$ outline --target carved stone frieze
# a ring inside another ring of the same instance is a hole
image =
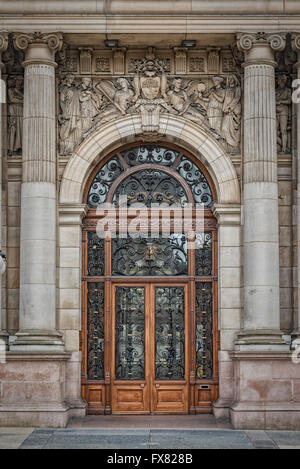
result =
[[[60,73],[59,98],[59,149],[61,155],[70,155],[83,138],[101,124],[127,114],[140,114],[142,123],[142,132],[148,136],[155,136],[159,131],[159,118],[161,114],[169,113],[183,117],[205,127],[208,132],[221,143],[228,152],[239,153],[241,112],[241,90],[240,81],[236,74],[232,72],[236,63],[231,51],[227,50],[225,55],[220,56],[220,50],[215,48],[207,51],[189,51],[184,48],[174,48],[174,55],[176,75],[170,75],[170,60],[165,54],[157,58],[155,48],[148,48],[144,57],[138,56],[128,58],[127,75],[116,76],[121,70],[125,70],[125,58],[126,50],[120,48],[109,55],[109,51],[95,51],[91,62],[93,73],[88,76],[79,76],[75,73],[64,74]],[[227,75],[208,74],[208,70],[220,70],[221,62],[227,64]],[[95,72],[108,75],[102,78],[95,76]],[[188,70],[191,74],[202,73],[201,77],[186,74]]]

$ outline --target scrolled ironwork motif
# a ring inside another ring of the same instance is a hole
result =
[[[104,284],[102,283],[88,282],[87,303],[87,373],[88,379],[95,380],[104,380]]]
[[[97,208],[101,204],[106,202],[108,192],[111,186],[114,181],[124,170],[123,166],[120,161],[118,157],[113,157],[102,167],[93,180],[88,195],[87,202],[90,208]]]
[[[105,271],[104,262],[104,239],[99,237],[96,232],[89,231],[88,234],[88,276],[103,276]]]
[[[145,375],[145,293],[143,287],[116,287],[115,329],[116,351],[115,378],[121,380],[133,380],[144,379]]]
[[[203,205],[205,207],[209,207],[213,204],[213,199],[210,187],[206,178],[200,170],[191,160],[184,156],[181,159],[181,160],[176,169],[183,178],[189,185],[191,189],[194,199],[195,203]]]
[[[153,165],[153,169],[148,166],[128,175],[118,186],[113,196],[113,204],[118,208],[120,196],[126,196],[127,206],[132,206],[136,204],[143,204],[147,207],[156,204],[168,207],[176,205],[184,207],[189,200],[183,186],[170,172],[178,173],[189,186],[191,190],[195,203],[200,204],[205,207],[211,207],[213,200],[212,193],[207,179],[195,163],[185,156],[180,157],[178,152],[173,149],[156,145],[141,145],[124,150],[120,154],[130,169],[144,164]],[[125,170],[120,158],[116,155],[99,170],[92,183],[88,195],[88,205],[92,208],[96,208],[106,202],[108,193],[113,183]],[[163,169],[169,167],[168,172]]]
[[[185,377],[185,339],[184,316],[184,287],[155,287],[155,374],[156,380],[183,380]]]
[[[179,155],[179,152],[169,148],[163,147],[156,145],[144,145],[130,148],[120,153],[129,167],[130,166],[136,166],[142,164],[150,163],[159,164],[165,166],[171,166]]]
[[[212,311],[212,282],[197,282],[196,285],[196,379],[210,379],[213,375],[213,334]]]
[[[148,236],[142,236],[131,238],[116,238],[112,240],[112,271],[113,275],[138,276],[179,275],[187,275],[188,271],[187,237],[182,234],[171,233],[167,238],[160,236],[160,238],[152,238]]]
[[[212,273],[212,232],[205,232],[201,233],[197,233],[196,236],[197,243],[199,243],[199,247],[195,251],[195,274],[198,276],[210,276]]]
[[[127,202],[127,206],[132,206],[135,204],[143,204],[147,207],[149,207],[153,204],[172,206],[177,205],[182,207],[186,205],[188,201],[185,191],[177,180],[163,171],[158,169],[144,169],[130,175],[120,183],[115,192],[113,199],[113,204],[118,207],[120,196],[126,197]]]

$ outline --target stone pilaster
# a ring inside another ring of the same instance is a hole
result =
[[[294,318],[294,327],[293,336],[295,337],[293,341],[293,347],[296,348],[300,346],[300,280],[300,216],[300,105],[298,102],[296,105],[297,135],[297,256],[298,276],[297,280],[298,292],[298,306],[297,317]],[[300,80],[300,34],[293,33],[292,36],[292,46],[293,50],[297,53],[297,61],[295,65],[297,72],[297,79]]]
[[[6,329],[6,322],[2,316],[2,310],[1,306],[2,300],[1,277],[5,270],[6,264],[1,252],[2,246],[2,237],[1,233],[2,221],[2,168],[3,164],[2,161],[3,153],[2,118],[3,118],[2,113],[3,113],[2,104],[4,101],[6,93],[5,92],[4,82],[2,82],[1,74],[4,66],[2,62],[2,53],[7,50],[8,44],[8,32],[0,32],[0,354],[2,349],[6,349],[7,344],[8,336]]]
[[[19,33],[14,35],[14,47],[25,52],[24,97],[23,152],[23,162],[21,200],[20,272],[20,302],[19,325],[20,329],[17,334],[17,339],[12,348],[13,350],[34,351],[63,350],[63,343],[60,335],[56,329],[56,149],[55,120],[55,52],[62,47],[62,37],[60,33],[43,34],[39,33],[26,34]]]
[[[285,348],[280,329],[279,264],[278,201],[276,127],[275,82],[275,70],[274,51],[284,50],[285,44],[285,36],[281,33],[273,34],[259,33],[247,34],[238,34],[238,48],[245,53],[244,68],[245,72],[244,87],[244,319],[243,330],[237,342],[237,348],[241,350],[273,350]]]

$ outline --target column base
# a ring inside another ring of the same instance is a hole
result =
[[[235,351],[231,353],[234,364],[235,401],[230,405],[230,416],[233,427],[237,429],[288,430],[300,430],[300,366],[292,362],[292,352],[267,351],[263,352],[259,351],[253,352]]]
[[[217,420],[228,420],[230,417],[230,408],[232,404],[233,399],[227,399],[219,398],[213,405],[213,414]]]
[[[64,343],[62,340],[62,335],[58,331],[48,330],[21,330],[16,333],[17,338],[14,343],[10,346],[10,351],[31,352],[29,351],[38,352],[45,352],[49,351],[58,352],[64,352]]]
[[[249,350],[258,351],[289,351],[290,347],[284,340],[282,336],[283,335],[281,331],[275,330],[262,329],[260,330],[246,330],[238,334],[237,339],[235,343],[235,350],[245,351]]]
[[[71,396],[67,391],[68,383],[72,384],[75,379],[79,382],[81,376],[72,370],[71,353],[27,353],[7,352],[5,364],[0,365],[1,392],[0,399],[0,426],[59,427],[66,427],[71,417],[84,417],[86,413],[86,405],[81,399],[78,393]]]

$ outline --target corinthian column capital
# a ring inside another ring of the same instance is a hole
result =
[[[17,50],[26,51],[30,45],[47,45],[50,51],[54,53],[61,50],[63,42],[63,36],[61,32],[48,33],[34,32],[32,33],[14,33],[13,38],[14,46]]]

